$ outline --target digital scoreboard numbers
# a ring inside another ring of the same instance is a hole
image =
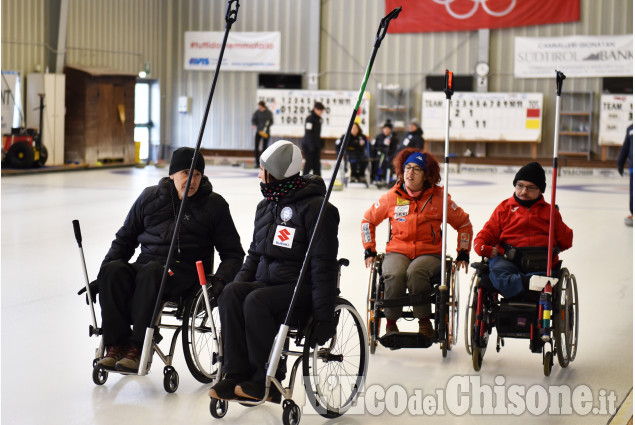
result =
[[[462,141],[541,142],[543,96],[542,93],[489,93],[457,92],[452,96],[450,111],[450,140]],[[422,92],[422,127],[425,139],[434,140],[445,140],[446,119],[447,107],[445,94],[441,92]]]
[[[257,93],[257,102],[263,100],[274,115],[274,123],[271,127],[271,135],[279,137],[303,137],[305,119],[311,113],[314,103],[319,101],[324,104],[325,109],[322,115],[322,121],[321,138],[338,138],[343,135],[348,127],[354,107],[360,92],[348,91],[304,90],[293,90],[259,89]],[[358,120],[365,134],[369,132],[369,116],[370,96],[367,91],[363,97],[358,112]]]

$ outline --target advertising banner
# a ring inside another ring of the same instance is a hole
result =
[[[237,71],[280,71],[280,56],[281,32],[234,32],[229,34],[223,57],[222,69]],[[225,32],[185,32],[184,70],[215,71]]]
[[[576,77],[608,77],[633,76],[633,34],[626,35],[606,36],[531,37],[515,37],[514,66],[514,73],[516,78],[555,78],[555,70],[563,71],[567,78]]]

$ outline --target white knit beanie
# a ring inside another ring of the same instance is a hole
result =
[[[302,155],[300,150],[296,145],[289,141],[283,140],[279,140],[271,145],[261,154],[260,161],[260,165],[272,176],[279,181],[299,173],[301,169],[302,161]]]

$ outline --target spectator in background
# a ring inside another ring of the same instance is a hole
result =
[[[267,107],[265,102],[261,100],[258,103],[258,109],[252,114],[252,127],[255,131],[255,140],[254,155],[255,159],[254,168],[259,168],[259,159],[262,152],[267,149],[269,141],[270,131],[270,127],[273,123],[273,114]],[[262,140],[262,146],[260,149],[260,143]]]
[[[371,177],[373,181],[379,184],[386,182],[387,172],[390,168],[390,160],[393,156],[398,145],[398,141],[396,137],[393,133],[393,124],[389,118],[382,126],[382,131],[371,141],[370,150],[370,155],[372,167],[371,170]]]
[[[303,171],[303,175],[307,175],[312,171],[314,175],[321,176],[321,151],[323,147],[323,142],[321,138],[321,129],[322,119],[321,117],[325,108],[321,102],[316,102],[311,113],[305,120],[305,134],[302,140],[302,148],[305,158],[305,163]]]
[[[617,165],[618,171],[623,177],[625,163],[626,163],[627,158],[629,163],[629,172],[630,186],[629,203],[630,215],[626,217],[624,221],[625,225],[632,227],[633,225],[633,124],[631,124],[627,130],[625,139],[617,160]]]

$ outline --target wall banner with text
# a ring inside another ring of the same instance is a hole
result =
[[[223,57],[222,69],[237,71],[280,71],[281,32],[231,32],[228,37]],[[225,32],[185,32],[184,70],[215,71]]]

